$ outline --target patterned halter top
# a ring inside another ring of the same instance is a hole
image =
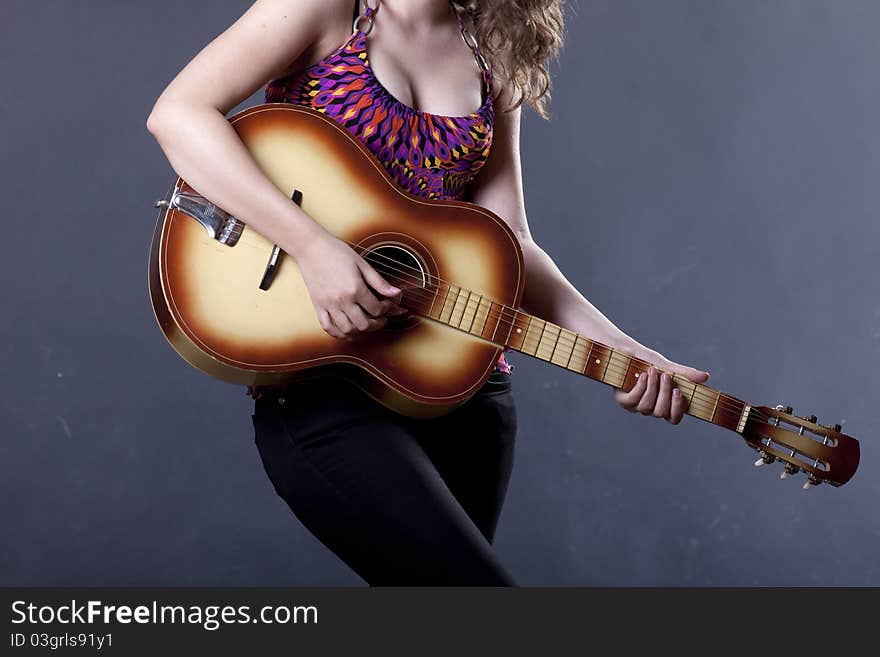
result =
[[[269,81],[265,88],[265,102],[298,104],[324,112],[345,127],[371,151],[403,189],[420,198],[467,200],[469,185],[486,161],[491,148],[495,110],[492,95],[492,76],[475,40],[466,27],[458,10],[450,3],[465,43],[471,48],[482,74],[483,98],[481,106],[469,115],[449,116],[420,111],[401,102],[386,89],[373,72],[367,50],[367,40],[374,27],[376,8],[368,6],[362,15],[357,0],[354,4],[352,33],[341,46],[318,62],[297,73]],[[506,361],[504,349],[494,369],[510,374],[513,367]]]

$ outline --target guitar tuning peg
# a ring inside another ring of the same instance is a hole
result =
[[[759,450],[760,457],[754,464],[755,467],[759,467],[768,464],[773,463],[777,459],[774,455],[768,453],[764,450]]]
[[[812,473],[809,473],[808,477],[808,481],[804,483],[803,488],[804,490],[808,490],[813,487],[817,486],[822,483],[822,480],[817,477]]]
[[[842,428],[841,424],[837,423],[835,423],[832,427],[835,432],[840,432]]]
[[[794,409],[790,406],[781,404],[779,404],[775,406],[775,410],[788,414],[792,414],[793,410]]]
[[[793,475],[797,474],[800,470],[800,468],[790,463],[786,463],[782,472],[780,476],[781,479],[785,479]]]
[[[816,423],[818,419],[816,415],[808,415],[810,416],[805,416],[802,418],[811,423]]]

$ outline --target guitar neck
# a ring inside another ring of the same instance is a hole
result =
[[[650,363],[550,322],[487,298],[479,293],[444,282],[424,288],[407,288],[400,302],[419,314],[498,345],[542,360],[616,388],[630,390],[651,367]],[[751,410],[749,403],[670,372],[673,382],[687,402],[686,414],[734,431],[741,433]]]

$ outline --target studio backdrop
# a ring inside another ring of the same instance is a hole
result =
[[[524,585],[880,585],[880,510],[876,373],[880,364],[880,128],[880,39],[880,3],[868,0],[583,0],[567,3],[567,45],[553,72],[552,120],[525,111],[522,132],[523,179],[532,234],[585,296],[627,333],[671,359],[711,372],[709,385],[759,405],[786,404],[861,439],[863,463],[850,484],[802,491],[802,479],[779,480],[780,467],[753,468],[756,455],[738,435],[688,416],[677,426],[620,410],[610,388],[521,355],[511,355],[519,424],[513,476],[495,541],[499,556]],[[154,320],[147,290],[147,261],[158,200],[175,176],[145,123],[154,101],[179,69],[250,6],[248,1],[1,0],[0,5],[0,179],[3,200],[0,335],[2,434],[0,448],[0,585],[359,585],[363,583],[302,527],[270,487],[253,442],[252,404],[243,387],[221,383],[189,367],[170,348]],[[263,101],[260,91],[234,111]]]

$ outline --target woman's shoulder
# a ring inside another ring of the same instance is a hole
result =
[[[319,11],[310,15],[311,27],[311,43],[301,54],[276,76],[278,79],[297,74],[320,59],[327,53],[332,51],[349,36],[352,30],[353,10],[355,4],[353,0],[305,0],[317,7]],[[301,4],[303,0],[298,0],[292,4]]]

